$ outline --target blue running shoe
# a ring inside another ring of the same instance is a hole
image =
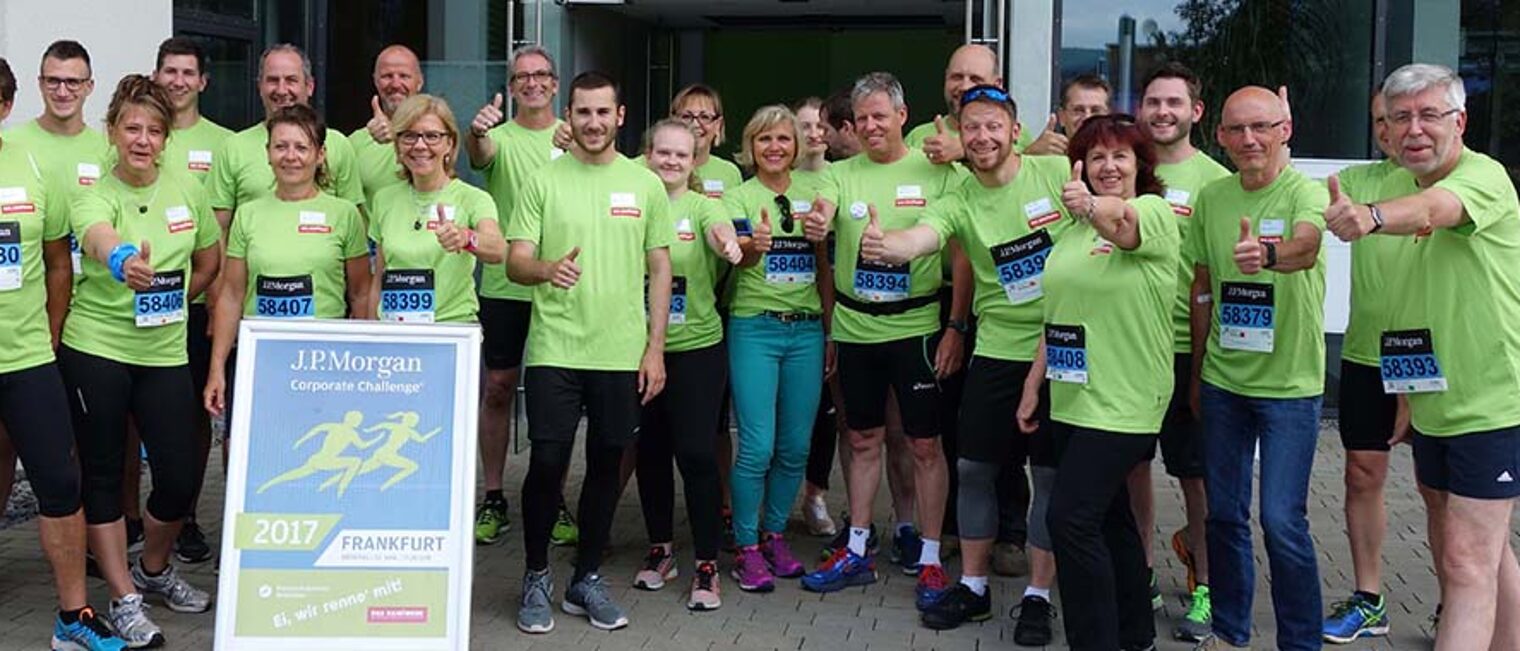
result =
[[[1389,619],[1383,598],[1379,595],[1376,603],[1360,592],[1353,594],[1348,600],[1336,603],[1332,608],[1332,614],[1325,621],[1323,629],[1323,639],[1328,642],[1338,644],[1347,644],[1363,637],[1385,636],[1390,632]]]
[[[940,565],[924,565],[920,571],[915,588],[915,606],[921,613],[925,612],[941,599],[953,585]]]
[[[919,560],[923,546],[923,540],[918,530],[911,526],[897,530],[894,536],[892,550],[892,562],[901,566],[904,575],[917,575],[920,568]]]
[[[51,647],[54,651],[116,651],[129,648],[124,640],[116,636],[106,624],[95,616],[93,609],[86,607],[80,614],[79,619],[71,624],[64,624],[60,618],[56,617]]]
[[[859,556],[846,548],[839,550],[817,570],[802,577],[801,582],[803,588],[809,591],[823,593],[839,591],[847,587],[874,584],[877,578],[873,559]]]

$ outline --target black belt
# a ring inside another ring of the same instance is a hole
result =
[[[931,294],[914,297],[898,301],[878,303],[871,303],[860,301],[852,297],[844,290],[836,287],[835,294],[835,302],[855,311],[874,316],[881,316],[901,314],[922,307],[940,302],[939,294]]]
[[[821,320],[822,316],[821,314],[798,312],[790,312],[762,311],[761,316],[774,319],[784,323],[799,322],[808,322]]]

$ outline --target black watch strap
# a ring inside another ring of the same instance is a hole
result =
[[[967,334],[969,331],[969,325],[967,321],[963,320],[952,319],[947,321],[946,327],[962,334]]]

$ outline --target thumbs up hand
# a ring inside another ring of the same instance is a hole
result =
[[[556,129],[552,137],[552,145],[564,151],[569,151],[575,143],[571,128],[568,122],[561,122]]]
[[[1056,115],[1051,113],[1044,130],[1037,139],[1026,148],[1024,153],[1032,155],[1066,155],[1068,143],[1068,136],[1057,132],[1058,123]]]
[[[1352,242],[1369,234],[1375,225],[1370,214],[1370,208],[1366,210],[1367,218],[1363,219],[1363,209],[1352,202],[1349,197],[1342,192],[1338,175],[1332,175],[1328,180],[1330,199],[1324,214],[1327,229],[1343,241]]]
[[[1084,164],[1081,160],[1072,165],[1072,173],[1068,182],[1063,186],[1062,197],[1062,202],[1069,213],[1083,219],[1090,218],[1094,206],[1095,200],[1088,186],[1083,178]]]
[[[765,253],[771,250],[772,242],[772,236],[773,230],[767,208],[762,208],[760,215],[760,223],[753,228],[753,234],[750,241],[750,247],[752,251],[759,253]]]
[[[128,286],[135,291],[147,291],[151,286],[154,274],[150,261],[150,244],[149,240],[143,240],[140,244],[139,252],[123,262],[123,275]]]
[[[825,241],[827,237],[830,218],[834,208],[830,203],[820,197],[815,197],[809,211],[801,216],[805,239],[816,243]]]
[[[1259,273],[1263,267],[1265,246],[1256,238],[1251,233],[1252,226],[1250,217],[1242,217],[1240,223],[1240,237],[1234,249],[1234,259],[1239,270],[1244,274],[1251,275]]]
[[[860,254],[863,259],[874,262],[886,260],[890,253],[886,246],[884,233],[881,227],[877,210],[873,204],[867,204],[868,220],[862,235],[860,245]]]
[[[394,136],[391,132],[389,116],[384,112],[379,95],[373,95],[371,103],[372,117],[366,124],[366,128],[375,142],[383,144],[391,142]]]
[[[502,94],[498,92],[494,96],[492,101],[481,108],[471,123],[470,131],[476,138],[485,137],[488,131],[502,121],[504,117],[503,109],[504,101]]]
[[[934,121],[936,131],[935,135],[928,137],[923,144],[922,149],[931,162],[938,164],[949,163],[964,157],[964,150],[958,134],[950,133],[943,115],[937,115]]]
[[[550,282],[555,287],[568,290],[575,286],[581,273],[581,267],[575,262],[580,252],[580,247],[575,247],[562,258],[552,264],[552,270]]]

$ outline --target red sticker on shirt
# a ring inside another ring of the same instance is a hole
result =
[[[1184,217],[1189,217],[1193,214],[1193,210],[1191,207],[1184,204],[1174,204],[1172,207],[1174,214]]]
[[[0,207],[0,214],[28,214],[37,212],[33,203],[25,203],[7,204]]]
[[[641,210],[636,207],[612,207],[610,212],[613,217],[622,217],[641,218]]]
[[[193,161],[188,163],[188,169],[192,171],[197,171],[202,172],[209,171],[211,167],[210,163],[202,162],[195,162]]]
[[[1258,238],[1260,243],[1267,244],[1267,243],[1274,244],[1279,244],[1284,241],[1283,236],[1262,236]]]
[[[193,230],[195,226],[195,222],[188,220],[182,220],[180,221],[171,221],[168,225],[168,231],[171,233],[177,233],[189,230]]]
[[[332,231],[330,226],[323,224],[303,224],[298,226],[298,232],[312,234],[312,233],[319,234],[331,233]]]
[[[78,179],[78,185],[90,186],[96,183],[95,177],[81,176]]]
[[[922,207],[926,206],[926,200],[922,198],[897,198],[894,203],[895,207]]]
[[[1028,224],[1031,229],[1038,228],[1048,225],[1057,221],[1061,218],[1061,214],[1057,211],[1051,211],[1051,212],[1038,216],[1029,219]]]

